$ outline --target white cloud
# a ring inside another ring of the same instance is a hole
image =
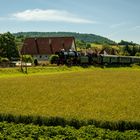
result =
[[[96,22],[87,19],[81,18],[66,11],[63,11],[51,9],[46,10],[38,9],[34,9],[30,10],[26,10],[21,12],[19,12],[12,14],[12,17],[18,20],[27,21],[49,21],[62,22],[77,23],[94,23]]]

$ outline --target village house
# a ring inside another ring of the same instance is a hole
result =
[[[24,41],[23,47],[22,47],[21,51],[21,55],[30,55],[39,62],[40,61],[44,61],[48,60],[49,56],[56,53],[57,52],[62,50],[62,49],[66,51],[67,51],[71,50],[76,51],[76,48],[75,41],[74,37],[38,37],[34,38],[26,38]]]

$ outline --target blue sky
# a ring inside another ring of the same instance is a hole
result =
[[[84,33],[91,33],[107,37],[118,42],[118,41],[122,40],[133,41],[140,44],[140,0],[21,0],[23,1],[17,0],[0,0],[1,4],[0,5],[0,33],[7,32],[7,31],[14,32],[37,31],[51,32],[56,31],[66,31]]]

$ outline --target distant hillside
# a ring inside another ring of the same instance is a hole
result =
[[[107,38],[93,34],[85,34],[70,32],[20,32],[18,33],[14,33],[14,35],[18,37],[22,36],[27,37],[55,37],[53,36],[57,37],[55,36],[61,37],[59,36],[63,37],[62,36],[64,37],[67,36],[71,36],[75,37],[76,40],[85,41],[83,42],[91,43],[106,44],[116,44],[115,42]]]

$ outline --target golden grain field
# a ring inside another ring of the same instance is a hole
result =
[[[11,77],[0,78],[0,113],[6,113],[28,115],[55,116],[58,116],[67,118],[90,119],[115,121],[120,120],[140,121],[140,71],[131,69],[127,70],[122,70],[104,69],[106,70],[94,69],[96,70],[67,73],[59,73],[48,75],[39,75]]]

